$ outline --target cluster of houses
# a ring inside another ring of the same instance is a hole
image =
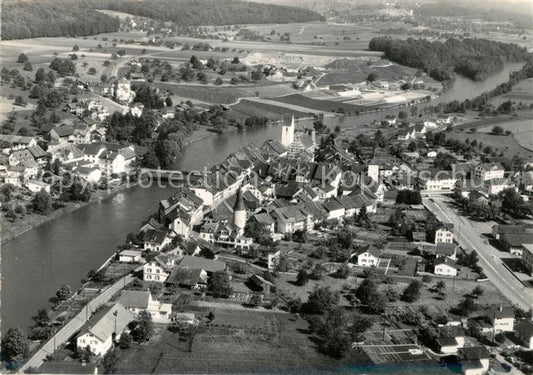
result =
[[[62,110],[71,113],[78,117],[66,123],[55,124],[51,123],[43,125],[39,130],[40,136],[0,135],[0,178],[6,183],[25,187],[34,192],[44,189],[49,192],[50,186],[38,179],[47,164],[59,160],[65,170],[91,183],[97,183],[102,176],[108,178],[115,175],[127,174],[134,168],[136,163],[147,151],[144,147],[106,143],[107,128],[103,121],[108,117],[111,111],[125,113],[129,111],[135,116],[140,116],[144,108],[139,102],[129,107],[135,96],[129,81],[124,79],[115,79],[102,86],[108,87],[101,92],[90,89],[93,85],[77,81],[79,87],[98,94],[112,97],[117,103],[106,99],[105,103],[92,99],[66,104]]]
[[[43,189],[49,193],[51,185],[39,179],[47,165],[53,164],[57,159],[60,163],[62,170],[70,173],[89,183],[96,184],[104,177],[108,179],[131,173],[136,168],[138,160],[146,154],[147,149],[133,144],[128,146],[91,140],[89,126],[81,123],[76,125],[66,125],[55,128],[49,132],[50,140],[46,151],[41,147],[37,137],[25,136],[0,135],[0,141],[2,145],[2,162],[0,166],[0,176],[4,182],[20,187],[25,187],[34,193]]]
[[[120,295],[118,301],[109,307],[105,307],[101,310],[96,312],[85,324],[80,330],[76,337],[76,346],[78,350],[90,350],[93,355],[104,356],[120,338],[124,331],[128,331],[128,326],[136,317],[141,312],[145,312],[149,313],[154,323],[162,324],[166,324],[170,323],[173,317],[172,310],[172,304],[162,303],[155,299],[149,290],[123,290]]]
[[[440,353],[457,355],[461,365],[462,373],[466,375],[482,375],[488,372],[490,364],[489,360],[491,356],[485,346],[475,346],[468,342],[465,327],[473,327],[479,330],[480,334],[492,340],[497,334],[513,335],[514,341],[527,349],[533,349],[533,322],[530,320],[516,320],[514,309],[510,306],[498,304],[493,304],[488,307],[479,317],[469,319],[467,322],[456,321],[452,321],[439,328],[436,343]]]

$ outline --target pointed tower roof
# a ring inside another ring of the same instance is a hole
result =
[[[239,188],[237,192],[237,196],[233,209],[234,213],[236,211],[245,211],[245,207],[241,188]]]

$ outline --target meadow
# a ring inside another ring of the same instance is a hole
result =
[[[188,352],[188,343],[180,339],[180,335],[160,328],[148,345],[134,345],[130,348],[120,352],[119,373],[260,373],[292,373],[297,372],[330,373],[335,369],[335,373],[345,373],[343,366],[348,366],[368,364],[370,359],[364,354],[356,350],[350,350],[345,358],[339,360],[331,358],[317,351],[316,345],[306,334],[308,323],[300,317],[281,312],[261,312],[254,310],[247,311],[211,308],[215,319],[201,327],[194,338],[192,348]],[[208,313],[207,308],[194,313],[203,318]]]
[[[498,106],[502,103],[509,100],[518,103],[522,102],[528,104],[528,105],[533,103],[533,77],[522,81],[513,87],[511,92],[502,95],[494,98],[489,102],[495,106]]]

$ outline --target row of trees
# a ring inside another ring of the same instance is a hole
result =
[[[505,62],[515,62],[526,61],[528,57],[527,50],[515,44],[510,44],[480,39],[448,39],[445,43],[437,41],[431,42],[424,39],[415,40],[410,38],[406,40],[393,39],[389,37],[375,37],[369,43],[369,48],[374,51],[382,51],[388,59],[397,63],[425,71],[433,78],[439,81],[453,81],[455,72],[477,81],[483,80],[491,74],[500,70]]]

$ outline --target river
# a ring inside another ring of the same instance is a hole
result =
[[[154,187],[146,188],[135,187],[47,223],[18,237],[2,246],[2,331],[17,325],[28,331],[32,323],[31,317],[35,315],[39,308],[47,308],[51,306],[49,300],[63,283],[70,285],[73,289],[77,289],[89,270],[97,268],[116,250],[116,246],[122,244],[127,234],[137,230],[144,219],[156,208],[158,201],[171,194],[173,190]],[[263,127],[211,136],[194,142],[184,147],[182,157],[175,165],[175,169],[200,170],[205,166],[211,166],[220,162],[229,154],[249,143],[259,145],[268,139],[279,137],[279,125],[269,125]],[[510,71],[519,69],[522,64],[508,64],[505,69],[482,82],[474,82],[462,77],[458,77],[453,88],[436,101],[462,100],[474,97],[507,80]],[[324,122],[331,127],[338,125],[341,127],[354,126],[384,117],[387,112],[350,117],[327,117]],[[297,126],[311,126],[313,120],[301,120]]]

